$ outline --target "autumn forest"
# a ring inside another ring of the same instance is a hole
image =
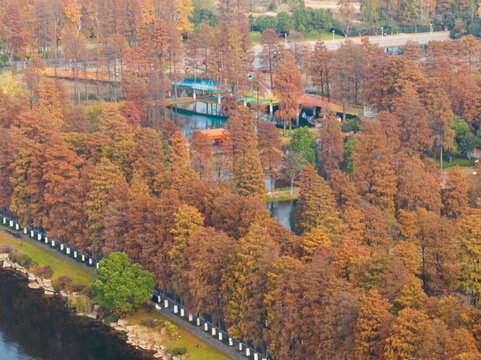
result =
[[[409,40],[399,54],[390,54],[364,37],[359,44],[347,39],[336,51],[329,51],[323,41],[285,45],[276,29],[265,29],[257,46],[252,46],[247,5],[241,0],[218,0],[215,23],[193,21],[194,4],[188,0],[1,0],[0,13],[0,185],[0,208],[18,218],[23,225],[46,229],[48,236],[99,259],[121,251],[153,273],[160,291],[174,291],[188,311],[224,324],[231,336],[276,359],[421,359],[464,360],[481,359],[481,166],[472,160],[481,141],[481,46],[473,35],[422,46]],[[185,100],[177,86],[185,78],[209,80],[219,84],[218,94],[204,101],[219,103],[226,117],[224,142],[215,145],[202,130],[185,137],[171,117],[173,105]],[[265,206],[276,193],[297,197],[297,222],[292,230],[281,225]],[[298,101],[308,87],[341,109],[319,108],[309,126],[298,126],[300,109]],[[264,121],[270,107],[262,98],[276,99],[273,121]],[[368,108],[373,117],[351,115],[348,107]],[[69,80],[58,76],[69,70]]]

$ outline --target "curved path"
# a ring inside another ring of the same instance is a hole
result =
[[[166,308],[163,307],[158,311],[167,317],[173,322],[182,327],[216,348],[223,353],[235,360],[247,360],[243,353],[238,352],[235,347],[230,347],[216,338],[210,335],[210,332],[205,332],[202,327],[198,327],[191,324],[187,321],[181,318],[173,312],[173,306]],[[22,233],[18,239],[24,241],[28,241],[42,247],[58,256],[70,261],[76,265],[84,268],[93,273],[95,273],[94,268],[80,262],[76,261],[72,258],[52,247],[34,239]],[[5,235],[13,238],[12,235],[7,232],[5,227],[1,226],[0,228]],[[10,229],[10,231],[15,231],[18,235],[21,232]]]

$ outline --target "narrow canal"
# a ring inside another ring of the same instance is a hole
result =
[[[0,268],[0,359],[7,360],[144,360],[153,358],[141,353],[123,341],[120,334],[113,331],[108,327],[87,318],[75,316],[65,305],[64,299],[57,296],[49,297],[42,295],[40,291],[29,289],[27,280],[14,273]]]

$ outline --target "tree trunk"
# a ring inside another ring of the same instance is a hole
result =
[[[440,169],[442,172],[443,168],[443,145],[441,141],[440,150]]]
[[[85,87],[85,94],[86,104],[88,107],[88,88],[87,71],[87,62],[85,62],[84,65]]]

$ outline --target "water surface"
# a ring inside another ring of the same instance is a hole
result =
[[[27,288],[27,281],[19,275],[0,268],[0,360],[7,360],[144,360],[153,358],[140,352],[123,341],[120,333],[114,332],[108,327],[87,318],[75,316],[66,308],[64,299],[57,296],[46,297],[40,291]]]

